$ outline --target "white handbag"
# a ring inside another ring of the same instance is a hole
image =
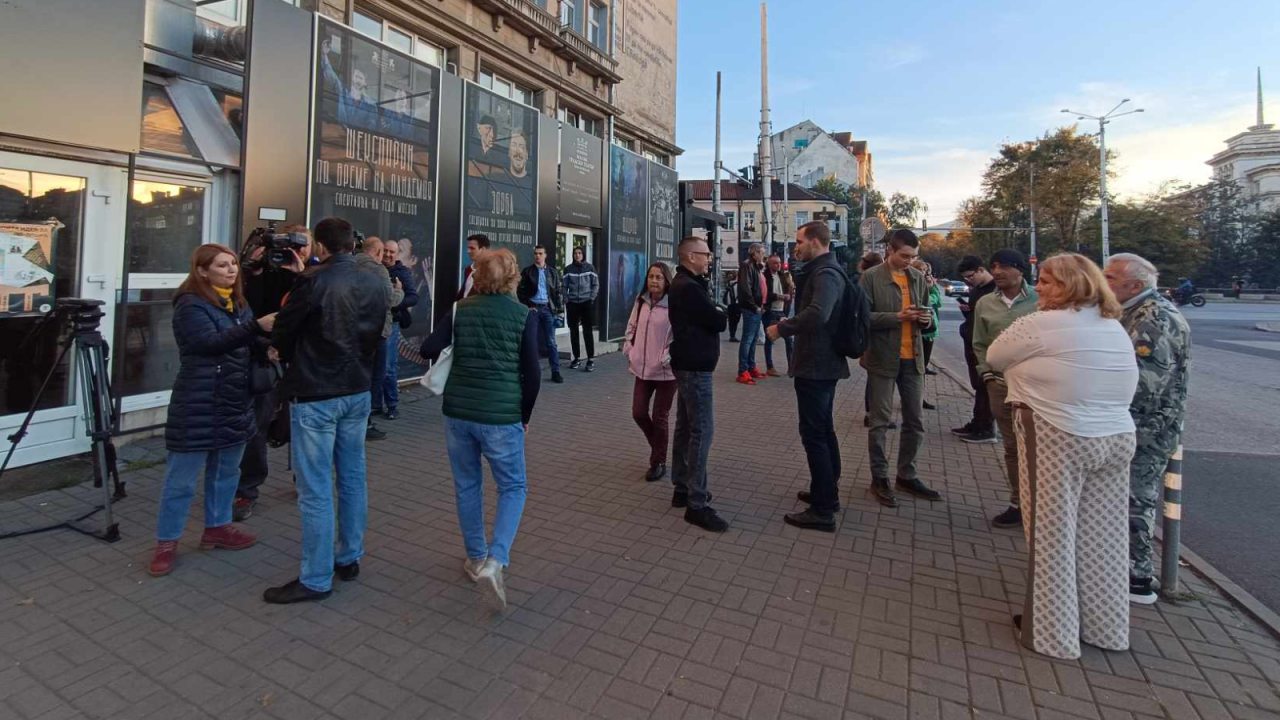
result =
[[[452,343],[442,351],[438,358],[419,381],[420,385],[425,388],[430,396],[439,396],[444,394],[451,368],[453,351]],[[453,316],[456,321],[456,303]]]

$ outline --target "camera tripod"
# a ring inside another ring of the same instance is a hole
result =
[[[90,299],[64,298],[57,300],[55,309],[37,324],[23,341],[18,349],[50,322],[66,318],[71,322],[71,333],[63,343],[61,351],[45,377],[21,425],[8,438],[12,444],[0,468],[0,477],[4,473],[18,445],[25,436],[42,397],[58,368],[71,350],[75,348],[73,380],[78,380],[83,405],[86,434],[90,440],[94,472],[94,488],[103,488],[103,504],[78,518],[55,525],[0,535],[0,540],[62,528],[67,528],[111,542],[120,540],[118,524],[114,521],[113,502],[127,497],[124,483],[120,480],[112,436],[114,414],[108,366],[109,346],[99,329],[104,301]],[[101,532],[90,532],[75,525],[100,511],[105,510]]]

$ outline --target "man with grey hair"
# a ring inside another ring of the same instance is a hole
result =
[[[1167,464],[1179,447],[1186,406],[1190,347],[1190,328],[1179,311],[1156,291],[1158,272],[1152,263],[1135,254],[1123,253],[1110,256],[1104,271],[1107,283],[1123,307],[1121,321],[1131,337],[1139,370],[1139,383],[1130,407],[1137,433],[1137,448],[1130,467],[1130,601],[1141,604],[1154,604],[1158,598],[1154,587],[1153,538],[1156,506]]]
[[[765,249],[763,244],[755,243],[750,246],[747,259],[741,264],[738,279],[738,300],[741,311],[741,327],[742,333],[739,355],[737,382],[749,385],[755,385],[756,381],[766,376],[757,369],[755,357],[756,341],[762,333],[762,316],[769,293],[764,272]]]

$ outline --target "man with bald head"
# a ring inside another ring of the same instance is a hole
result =
[[[1157,291],[1158,273],[1154,265],[1136,254],[1122,253],[1110,256],[1104,271],[1107,283],[1123,307],[1121,321],[1131,338],[1139,371],[1139,383],[1130,407],[1137,433],[1137,448],[1130,467],[1130,596],[1133,603],[1154,604],[1158,597],[1154,587],[1153,538],[1156,506],[1168,462],[1180,446],[1187,396],[1190,344],[1189,326],[1179,311]]]
[[[394,283],[387,269],[382,262],[384,244],[378,237],[370,236],[365,239],[360,249],[356,251],[356,266],[362,271],[376,274],[383,280],[391,296],[391,302],[386,313],[382,333],[383,340],[378,349],[373,364],[370,392],[371,402],[381,391],[383,386],[387,361],[386,339],[390,336],[392,321],[392,308],[400,304],[404,298],[404,289],[398,282]],[[378,440],[385,439],[386,433],[378,429],[372,421],[372,414],[366,434],[366,440]]]

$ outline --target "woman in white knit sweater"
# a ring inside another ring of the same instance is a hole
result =
[[[1139,378],[1132,342],[1118,320],[1121,308],[1094,262],[1078,254],[1062,254],[1045,261],[1040,268],[1038,311],[1017,320],[991,344],[987,354],[989,365],[1003,373],[1008,385],[1008,402],[1014,405],[1019,455],[1019,475],[1029,559],[1028,583],[1023,613],[1014,617],[1022,644],[1039,653],[1063,659],[1079,658],[1081,641],[1109,650],[1127,650],[1129,641],[1128,559],[1128,468],[1135,449],[1135,427],[1128,410]]]

